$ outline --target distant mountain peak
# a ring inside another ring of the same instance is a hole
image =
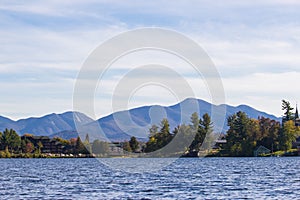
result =
[[[171,129],[180,124],[185,123],[189,123],[190,116],[193,112],[197,112],[201,116],[206,113],[211,114],[212,109],[217,112],[225,107],[226,109],[225,121],[222,121],[221,116],[216,116],[213,120],[214,126],[225,133],[227,129],[226,122],[227,117],[239,111],[244,111],[250,118],[257,118],[260,116],[266,117],[280,121],[280,118],[257,110],[247,105],[232,106],[224,104],[218,105],[214,105],[204,100],[192,98],[185,98],[182,102],[169,106],[151,105],[153,106],[142,106],[128,110],[130,119],[124,119],[125,121],[121,123],[122,127],[114,120],[118,118],[122,120],[122,115],[127,111],[121,111],[108,115],[97,120],[94,120],[82,113],[75,111],[69,111],[59,114],[53,113],[40,117],[32,117],[15,121],[0,116],[0,131],[2,131],[6,128],[14,128],[19,134],[30,133],[35,135],[58,136],[68,139],[75,136],[79,133],[76,129],[76,122],[81,125],[82,131],[84,134],[89,133],[91,139],[93,136],[97,137],[97,134],[102,134],[103,137],[107,137],[109,140],[118,141],[128,140],[131,135],[142,135],[143,137],[147,137],[148,129],[153,123],[159,125],[161,118],[168,118]],[[183,107],[185,109],[184,113],[181,112]],[[101,128],[99,133],[99,127]]]

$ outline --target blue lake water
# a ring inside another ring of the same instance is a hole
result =
[[[158,171],[149,173],[129,173],[118,170],[114,170],[95,159],[0,159],[0,198],[3,199],[300,199],[300,157],[287,157],[283,158],[188,158],[180,159]],[[143,159],[138,161],[147,165],[157,162],[163,162],[167,160],[161,159]],[[116,162],[136,162],[136,159],[119,159],[113,160]]]

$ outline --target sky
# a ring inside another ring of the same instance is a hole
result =
[[[295,0],[238,1],[228,0],[223,1],[189,0],[154,0],[150,1],[130,0],[104,0],[26,1],[1,0],[0,5],[0,92],[1,96],[0,105],[0,115],[16,120],[29,117],[36,117],[51,113],[61,113],[73,109],[73,91],[77,76],[84,62],[95,48],[112,37],[121,33],[138,28],[149,27],[167,28],[183,34],[197,42],[207,53],[215,65],[221,77],[223,83],[225,95],[225,103],[235,106],[245,104],[274,115],[281,116],[281,99],[287,99],[294,107],[300,99],[300,93],[298,83],[300,72],[300,2]],[[163,63],[180,71],[184,77],[194,90],[196,97],[211,102],[210,94],[202,79],[191,74],[188,65],[181,60],[165,53],[149,51],[135,53],[122,58],[113,64],[110,71],[103,78],[103,85],[95,90],[95,117],[104,116],[114,111],[111,105],[114,89],[126,72],[133,67],[153,62],[158,63]],[[183,99],[176,99],[172,93],[159,85],[152,85],[139,88],[132,95],[130,99],[125,99],[128,103],[128,108],[152,104],[171,105]]]

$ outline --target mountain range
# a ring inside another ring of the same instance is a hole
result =
[[[206,113],[210,114],[214,125],[215,131],[225,133],[228,128],[226,124],[227,117],[239,111],[243,111],[251,118],[265,117],[280,121],[281,119],[277,117],[255,109],[247,105],[231,106],[225,104],[219,105],[214,105],[208,102],[199,99],[189,98],[177,104],[170,106],[158,106],[160,105],[145,106],[113,113],[109,115],[93,121],[93,119],[80,112],[67,112],[60,114],[55,114],[55,113],[43,116],[44,117],[22,119],[15,121],[5,117],[0,116],[0,131],[2,131],[6,128],[11,128],[15,130],[21,135],[28,133],[52,137],[61,137],[65,139],[75,138],[79,135],[83,137],[88,133],[91,140],[96,139],[115,141],[121,141],[128,140],[132,135],[142,140],[146,140],[148,137],[148,131],[152,124],[158,125],[163,118],[167,118],[170,124],[171,131],[179,124],[189,123],[191,114],[196,111],[201,116]]]

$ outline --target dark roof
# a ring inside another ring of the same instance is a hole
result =
[[[26,138],[36,140],[49,140],[51,139],[47,136],[23,136],[25,135],[21,136],[21,138]]]
[[[272,151],[267,148],[261,145],[254,150],[255,152],[258,151],[262,151],[268,152]]]
[[[221,140],[220,138],[219,140],[215,140],[215,143],[224,144],[228,143],[227,142],[227,140],[225,139]]]
[[[33,139],[38,140],[49,140],[51,139],[47,136],[32,136]]]

